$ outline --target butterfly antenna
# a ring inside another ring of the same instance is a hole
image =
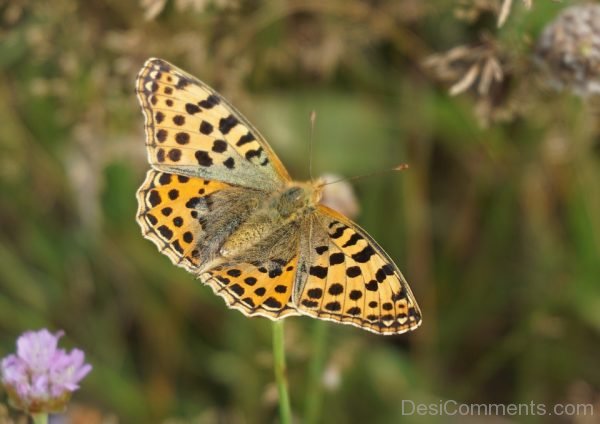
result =
[[[316,111],[312,110],[310,114],[310,120],[311,126],[309,142],[309,172],[310,180],[313,181],[312,167],[313,149],[313,145],[314,131],[316,119]]]
[[[393,168],[387,170],[379,171],[373,173],[344,178],[320,184],[319,187],[322,187],[333,184],[343,181],[351,181],[380,175],[392,172],[402,171],[408,169],[409,165],[405,163],[402,163]]]

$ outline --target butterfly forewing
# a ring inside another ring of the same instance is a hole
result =
[[[241,186],[269,190],[280,188],[289,177],[284,167],[261,135],[238,111],[216,92],[195,78],[161,59],[149,59],[138,75],[137,84],[138,97],[146,118],[146,133],[149,161],[154,168],[162,171],[217,180]]]
[[[318,212],[312,219],[311,231],[306,231],[300,266],[305,272],[297,278],[298,289],[295,300],[300,311],[307,315],[354,325],[380,334],[398,334],[417,328],[421,321],[421,315],[413,295],[399,270],[377,243],[363,230],[347,218],[324,206],[319,206]]]

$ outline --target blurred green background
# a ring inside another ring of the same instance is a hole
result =
[[[13,352],[15,339],[23,330],[45,327],[67,331],[65,345],[82,347],[95,368],[74,397],[71,422],[257,423],[278,421],[271,348],[271,323],[265,319],[249,319],[226,308],[222,300],[163,255],[141,234],[135,219],[135,193],[147,170],[142,114],[134,92],[135,76],[147,57],[167,59],[216,88],[258,126],[296,179],[308,179],[309,112],[317,110],[313,165],[316,174],[331,172],[349,176],[383,170],[407,161],[411,170],[356,181],[355,186],[362,210],[357,221],[377,239],[404,272],[421,306],[424,324],[412,334],[385,338],[354,328],[302,318],[286,319],[286,344],[292,407],[297,421],[375,423],[460,421],[463,417],[416,417],[403,414],[402,399],[431,404],[450,399],[462,403],[594,403],[596,416],[544,417],[534,416],[506,417],[506,422],[597,422],[600,403],[600,138],[597,107],[581,99],[542,88],[531,75],[530,52],[541,29],[567,4],[537,0],[529,12],[517,1],[503,28],[495,26],[500,1],[342,0],[327,1],[149,0],[134,1],[4,0],[0,10],[0,356]],[[449,85],[423,64],[429,56],[462,45],[479,45],[484,37],[505,68],[506,76],[491,96],[472,90],[453,97],[448,94]],[[318,350],[320,337],[325,340],[320,371]],[[479,416],[472,422],[501,422],[492,417]]]

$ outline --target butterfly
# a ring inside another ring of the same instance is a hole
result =
[[[421,313],[409,286],[398,268],[384,251],[366,232],[344,215],[319,203],[323,191],[320,182],[294,182],[279,159],[261,134],[224,98],[201,81],[164,60],[153,58],[146,62],[137,77],[136,90],[145,118],[146,147],[151,168],[137,194],[138,205],[137,219],[144,236],[152,241],[175,264],[191,272],[223,298],[229,307],[239,310],[248,316],[263,316],[274,320],[293,315],[305,315],[356,326],[380,334],[398,334],[417,328],[421,322]]]

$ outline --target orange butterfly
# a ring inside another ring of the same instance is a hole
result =
[[[227,304],[249,316],[260,315],[274,320],[292,315],[306,315],[357,326],[379,334],[398,334],[417,328],[421,322],[421,314],[413,295],[401,272],[379,245],[359,226],[343,215],[319,203],[323,185],[293,181],[280,161],[263,137],[242,115],[221,96],[196,78],[160,59],[149,59],[139,73],[136,88],[145,117],[146,141],[151,169],[137,193],[139,206],[137,218],[145,236],[175,263],[191,272],[226,300]]]

